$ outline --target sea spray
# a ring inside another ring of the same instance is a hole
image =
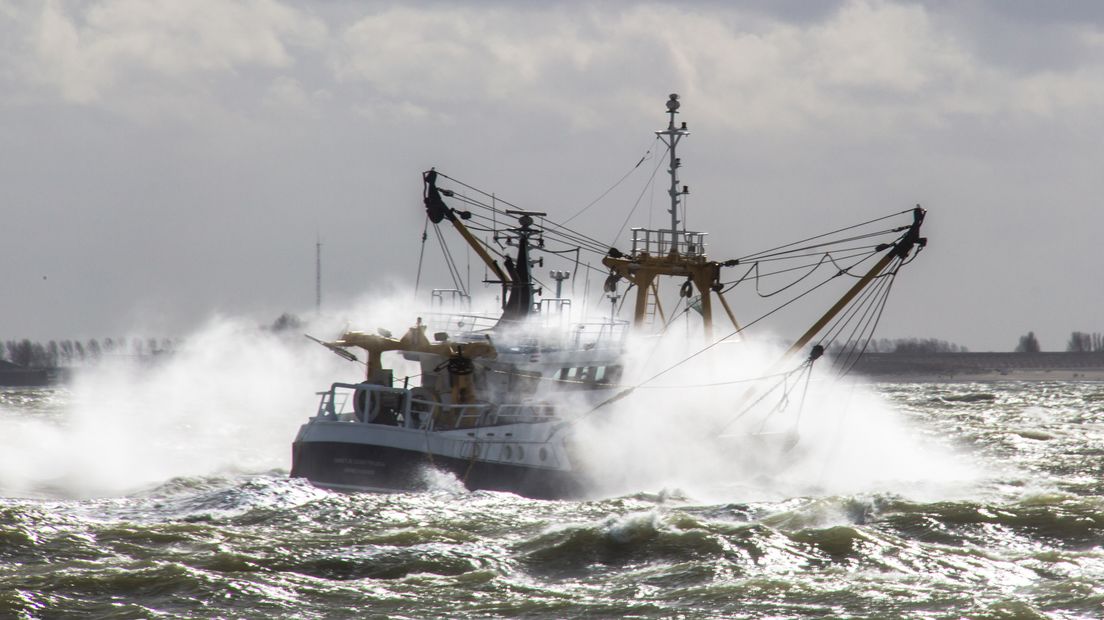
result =
[[[799,356],[780,364],[781,351],[767,340],[725,341],[709,348],[699,339],[669,333],[662,337],[634,336],[628,340],[621,383],[610,394],[635,386],[624,398],[596,409],[586,393],[546,380],[533,399],[554,402],[563,414],[579,419],[567,427],[574,437],[575,455],[600,496],[678,488],[697,497],[738,500],[910,488],[917,493],[946,494],[954,484],[966,484],[976,474],[946,450],[933,448],[911,431],[896,411],[859,384],[834,381],[826,358],[818,362],[806,387]],[[242,319],[216,318],[187,338],[177,353],[146,367],[118,360],[78,372],[72,387],[72,405],[66,413],[49,420],[5,414],[0,463],[0,487],[8,494],[100,495],[121,493],[176,477],[287,469],[296,429],[317,407],[317,392],[335,381],[357,382],[364,377],[364,365],[344,361],[302,337],[302,331],[332,340],[348,328],[371,332],[383,327],[398,337],[419,318],[410,311],[408,291],[366,298],[348,308],[317,317],[300,329],[276,333]],[[399,382],[418,383],[419,365],[393,352],[383,358]]]
[[[419,318],[410,312],[411,291],[395,285],[308,319],[294,328],[277,331],[244,317],[214,317],[182,339],[177,351],[145,365],[129,358],[104,358],[98,364],[77,370],[69,387],[68,405],[62,410],[28,416],[6,404],[0,414],[0,492],[7,495],[99,496],[119,494],[174,478],[233,472],[257,472],[290,468],[290,446],[300,424],[313,414],[318,404],[317,393],[336,381],[355,383],[364,379],[364,355],[357,350],[358,363],[346,362],[303,337],[306,332],[325,340],[337,339],[346,329],[390,329],[398,337]],[[421,373],[417,363],[389,353],[384,360],[396,370],[396,381]]]
[[[6,402],[0,404],[0,492],[9,495],[99,496],[119,494],[176,477],[289,468],[290,446],[299,425],[313,414],[318,404],[317,393],[335,381],[356,382],[364,379],[364,352],[354,350],[358,363],[344,361],[303,337],[304,332],[331,341],[350,328],[373,332],[381,327],[399,337],[420,318],[409,310],[413,293],[395,284],[309,319],[297,328],[274,332],[245,317],[215,317],[182,339],[178,351],[146,363],[124,357],[108,358],[75,372],[66,406],[60,412],[39,407],[32,417]],[[388,366],[395,369],[396,382],[416,381],[420,366],[396,353],[384,356]]]
[[[177,353],[144,366],[123,358],[78,371],[70,387],[73,401],[68,413],[55,422],[5,415],[0,481],[4,494],[41,493],[71,495],[115,494],[180,476],[197,476],[229,471],[258,471],[289,467],[289,444],[298,424],[315,409],[318,387],[338,378],[356,380],[358,371],[295,333],[273,333],[241,319],[215,318],[187,338]]]
[[[575,426],[576,453],[603,496],[672,487],[711,500],[748,501],[798,496],[907,490],[922,497],[965,494],[981,473],[948,449],[923,440],[886,401],[855,380],[839,380],[828,359],[821,359],[808,377],[797,371],[804,361],[799,355],[782,362],[782,349],[765,341],[725,342],[706,348],[703,342],[680,338],[633,338],[629,343],[624,386],[634,388],[625,397],[584,413]]]
[[[890,416],[906,418],[907,442],[970,446],[966,453],[987,468],[1019,470],[989,482],[990,489],[963,499],[920,500],[908,479],[884,492],[796,497],[744,503],[677,492],[639,493],[592,501],[540,501],[499,492],[335,493],[320,491],[279,471],[176,479],[135,494],[101,499],[0,499],[0,617],[299,617],[365,615],[426,618],[703,617],[853,617],[857,618],[1006,617],[1098,618],[1104,606],[1100,584],[1104,583],[1104,486],[1099,468],[1104,450],[1104,422],[1099,383],[882,383],[871,388],[893,405]],[[56,419],[72,395],[66,388],[0,390],[3,415]],[[1029,420],[1055,437],[1048,440],[1008,440]],[[359,370],[313,344],[318,354],[354,374]],[[750,489],[768,492],[766,476]],[[942,476],[930,477],[941,492],[947,486]],[[333,335],[311,325],[312,334]]]

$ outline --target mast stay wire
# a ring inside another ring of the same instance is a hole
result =
[[[828,259],[838,270],[836,276],[843,275],[858,277],[850,273],[851,269],[861,264],[878,252],[874,251],[849,254],[844,256],[833,256],[830,251],[822,254],[814,254],[794,255],[787,257],[781,256],[784,252],[774,257],[761,259],[762,262],[793,259],[811,256],[821,256],[817,263],[808,263],[794,267],[764,273],[760,271],[759,260],[752,264],[747,272],[739,279],[729,284],[723,292],[727,292],[754,273],[757,293],[764,298],[776,295],[792,287],[809,277]],[[773,292],[765,294],[759,291],[759,281],[768,277],[800,269],[810,269],[811,271],[795,281]],[[884,231],[829,242],[816,245],[820,247],[838,244],[853,240],[887,233],[898,229],[892,229]],[[568,246],[565,250],[542,249],[542,251],[554,254],[567,253],[571,251],[578,251],[585,248]],[[860,256],[866,257],[846,267],[841,267],[839,261],[846,260]],[[863,246],[857,247],[837,249],[836,252],[844,251],[865,250],[875,246]],[[789,253],[807,250],[811,247],[793,248]],[[598,273],[606,273],[601,270],[593,267],[588,264],[587,268]],[[672,321],[685,313],[685,311],[672,316]],[[473,215],[482,219],[491,219],[484,216]],[[488,248],[500,256],[503,256],[492,248]],[[538,283],[542,286],[547,286],[538,279]],[[878,278],[884,278],[887,274],[881,274]],[[899,269],[899,265],[893,269]],[[665,327],[669,327],[670,321]]]
[[[800,257],[798,253],[828,246],[835,246],[853,241],[871,238],[891,232],[897,232],[911,228],[907,226],[894,229],[869,233],[796,248],[792,246],[799,245],[910,212],[906,210],[901,212],[873,219],[865,222],[748,255],[734,262],[758,258],[751,268],[737,283],[745,279],[753,272],[755,273],[757,293],[762,297],[769,297],[787,290],[810,277],[828,260],[837,268],[837,273],[783,304],[727,335],[637,384],[598,404],[590,412],[594,411],[609,403],[619,399],[636,389],[695,357],[818,289],[832,280],[843,275],[850,275],[849,270],[877,254],[877,250],[858,261],[846,269],[839,268],[837,261],[829,251],[821,254],[819,260],[811,266],[811,270],[793,282],[773,292],[764,295],[759,289],[759,280],[765,276],[760,272],[759,263],[771,260],[792,260]],[[837,318],[829,333],[821,337],[820,342],[834,342],[855,319],[861,315],[850,335],[873,335],[873,330],[868,328],[875,327],[880,320],[897,272],[904,260],[899,257],[891,268],[875,276],[882,280],[874,287],[863,292],[857,303],[848,304],[848,311],[842,316]],[[554,234],[561,239],[578,243],[577,252],[584,245],[591,245],[586,249],[596,252],[601,252],[602,245],[598,241],[551,221],[545,221],[547,225],[561,229]],[[568,221],[576,217],[600,200],[637,168],[646,160],[647,154],[626,175],[598,198],[571,217]],[[638,207],[643,195],[642,191],[616,235],[619,237],[633,214]],[[783,377],[783,384],[794,373],[811,367],[814,358],[810,357],[806,362]],[[489,209],[495,214],[499,211],[494,207],[489,207],[465,196],[461,196],[463,202]],[[443,250],[450,265],[450,269],[456,282],[455,269],[443,239],[440,238]],[[659,163],[653,170],[645,189],[651,185],[662,161],[661,157]],[[488,195],[483,191],[447,176],[441,175],[477,192]],[[849,350],[852,354],[857,350],[857,345]],[[792,271],[802,267],[797,267],[781,271]],[[551,232],[546,225],[545,234]],[[516,206],[506,201],[500,201],[506,204]],[[755,401],[760,402],[765,395]],[[846,361],[851,362],[850,354]],[[806,393],[809,386],[806,380]],[[862,350],[867,346],[863,343]],[[592,245],[583,242],[590,241]],[[880,249],[885,244],[879,244]],[[441,233],[437,231],[439,238]]]
[[[903,230],[905,226],[853,236],[821,243],[794,248],[793,246],[812,240],[821,239],[844,231],[851,230],[896,216],[908,211],[901,212],[892,214],[857,224],[781,246],[749,255],[748,257],[757,256],[760,262],[783,260],[790,260],[803,256],[796,253],[814,249],[837,245],[847,242],[875,237],[892,232]],[[545,218],[541,219],[547,224],[543,234],[554,242],[558,241],[577,251],[584,249],[601,256],[606,254],[605,245],[599,245],[595,240]],[[499,211],[496,207],[490,206],[470,197],[453,192],[453,196],[459,198],[462,202],[490,210],[494,213]],[[825,256],[840,270],[837,259],[833,258],[830,253],[826,255],[810,253],[804,256],[821,256],[817,264],[809,265],[815,271],[817,266],[824,261]],[[794,268],[769,273],[760,272],[757,264],[753,269],[756,275],[757,287],[760,279],[774,274],[798,269]],[[459,181],[452,180],[484,195],[490,195],[485,192]],[[471,214],[484,220],[490,219],[493,226],[497,224],[495,218],[488,218],[482,216]],[[762,297],[768,297],[782,291],[780,290],[773,293],[763,294],[760,290],[758,294]],[[658,169],[658,165],[649,180],[649,187],[654,181],[654,176]],[[864,246],[860,248],[847,248],[847,251],[878,246]],[[618,237],[627,223],[628,217],[619,230]],[[746,273],[740,280],[746,279],[750,273]],[[503,256],[500,252],[494,251],[499,257]],[[492,200],[498,201],[497,196],[492,196]],[[633,210],[639,206],[639,198]],[[502,201],[503,203],[515,206],[507,201]],[[556,253],[556,250],[548,250],[552,253]],[[497,232],[492,228],[491,233]],[[835,251],[844,251],[842,248]],[[634,169],[643,161],[642,159]],[[630,217],[634,211],[630,211]],[[858,277],[848,273],[852,277]]]
[[[828,255],[826,252],[816,264],[812,265],[811,269],[790,283],[770,293],[764,293],[760,291],[759,282],[760,282],[759,265],[758,261],[752,266],[756,273],[755,281],[756,287],[756,292],[760,298],[769,298],[781,293],[795,286],[811,276],[823,265]]]
[[[908,229],[907,225],[891,229],[864,234],[824,243],[796,248],[791,247],[827,237],[911,212],[907,209],[800,240],[746,255],[735,260],[741,262],[753,259],[765,260],[781,257],[785,258],[797,251],[808,250],[853,240],[868,238],[892,232],[898,232]],[[544,231],[547,236],[559,236],[570,245],[574,243],[596,253],[605,254],[606,249],[614,244],[605,244],[598,240],[550,220],[545,219],[546,224],[550,227]],[[443,173],[437,174],[471,190],[514,208],[520,208],[516,205]],[[465,195],[452,192],[453,196],[459,198],[465,203],[498,213],[506,214],[502,210]],[[639,205],[639,196],[633,208],[619,230],[617,236],[619,237],[628,221]],[[653,183],[655,174],[662,163],[662,158],[658,158],[658,164],[654,169],[645,190]]]
[[[555,226],[564,230],[557,230],[546,228],[541,233],[547,237],[558,238],[567,245],[576,245],[600,255],[606,255],[606,246],[573,230],[557,226],[554,222],[545,219],[546,225]],[[490,232],[498,234],[497,221],[493,218],[476,213],[471,213],[471,217],[486,221],[490,221],[494,227]],[[461,203],[488,208],[459,194],[454,194],[453,198],[459,198]]]
[[[845,365],[841,369],[838,376],[842,377],[851,371],[865,353],[881,319],[885,308],[888,302],[889,294],[895,281],[895,277],[888,280],[889,284],[885,293],[881,300],[872,324],[864,337],[860,339],[862,346],[860,350],[855,351],[853,358]]]
[[[492,199],[496,202],[500,202],[511,207],[516,210],[525,210],[517,205],[440,172],[437,172],[439,176],[448,179],[473,191]],[[548,223],[552,226],[566,230],[582,238],[586,239],[598,247],[606,247],[602,242],[566,227],[553,221],[549,220]],[[469,204],[506,215],[505,211],[478,201],[472,198],[465,196]],[[459,195],[454,192],[454,195]]]
[[[572,423],[610,404],[627,396],[637,389],[691,360],[720,344],[741,333],[752,326],[760,322],[826,285],[843,274],[836,273],[821,282],[745,324],[737,328],[728,334],[641,381],[624,389],[613,396],[599,403],[581,415],[571,420],[565,422],[565,424]]]
[[[608,272],[589,265],[580,265],[578,254],[579,250],[586,250],[604,256],[606,251],[599,251],[575,245],[564,243],[567,249],[561,250],[556,250],[538,247],[534,249],[547,253],[556,254],[562,254],[570,252],[576,252],[575,268],[572,273],[576,273],[580,266],[604,275]],[[487,251],[504,260],[506,255],[493,246],[482,239],[475,238]],[[469,224],[469,228],[476,231],[494,233],[498,231],[477,225],[474,226]],[[489,221],[491,218],[473,213],[471,217]],[[552,241],[556,243],[563,243],[562,241],[556,240]]]
[[[868,345],[874,334],[888,300],[889,292],[891,291],[894,279],[882,280],[884,293],[874,300],[863,313],[863,318],[844,342],[844,352],[846,357],[841,364],[840,376],[847,374],[864,354]]]
[[[652,185],[656,174],[659,168],[663,163],[663,158],[658,156],[656,165],[653,169],[648,181],[645,186],[641,191],[618,231],[614,237],[614,242],[611,242],[608,247],[613,247],[623,232],[625,227],[638,207],[644,195]]]
[[[839,252],[848,252],[862,250],[876,251],[877,247],[882,244],[870,244],[831,249],[798,254],[777,255],[773,257],[737,263],[738,264],[765,263],[784,262],[802,258],[821,257],[824,253]],[[803,248],[794,252],[801,251],[811,248]],[[825,244],[820,247],[824,247],[830,244]]]
[[[738,327],[728,334],[632,386],[599,403],[573,420],[565,421],[565,425],[577,421],[609,404],[626,397],[641,386],[650,382],[733,337],[801,299],[826,285],[834,279],[844,275],[845,271],[840,271],[742,326]],[[899,256],[896,261],[897,265],[875,276],[884,279],[888,275],[895,276],[902,260]],[[853,268],[877,254],[877,251],[851,265],[848,269]],[[815,358],[811,355],[803,365],[812,363]],[[891,247],[900,242],[906,236],[901,236]],[[553,430],[553,434],[558,431],[562,425]]]
[[[435,226],[434,229],[444,256],[446,264],[455,287],[465,295],[469,294],[464,288],[461,276],[445,240],[440,228]]]
[[[818,343],[822,344],[831,344],[840,338],[851,322],[862,313],[862,318],[849,336],[853,337],[867,316],[872,301],[876,304],[881,291],[889,280],[881,278],[876,285],[863,291],[853,304],[835,320]]]
[[[728,286],[722,290],[721,294],[729,292],[749,277],[752,273],[756,273],[756,288],[758,292],[758,278],[775,275],[802,268],[806,268],[810,266],[808,264],[788,269],[761,275],[757,273],[758,266],[758,262],[752,264],[746,272],[737,280],[728,283]],[[852,258],[863,257],[846,268],[839,268],[837,263],[838,272],[832,277],[847,275],[851,275],[850,270],[858,266],[877,255],[876,251],[851,254],[845,257],[839,257],[838,260],[844,260],[847,258]],[[763,297],[768,297],[771,295],[767,295]]]
[[[845,339],[841,340],[843,350],[837,357],[843,356],[842,363],[837,363],[840,368],[839,376],[847,375],[865,352],[879,324],[890,295],[898,270],[902,265],[902,259],[897,259],[897,264],[891,267],[886,273],[889,277],[883,278],[873,290],[872,294],[861,302],[867,306],[862,313],[862,317]],[[836,332],[825,346],[830,346],[833,341],[840,340],[844,329],[858,314],[857,308],[845,322],[842,317],[837,321],[838,329],[834,326],[830,328],[825,338],[820,339],[822,344],[832,332]]]
[[[450,272],[455,284],[459,275],[459,270],[453,264],[442,234],[436,225],[434,229],[439,241],[444,249],[446,258],[446,263],[450,268]],[[585,248],[564,244],[568,247],[563,250],[554,250],[536,247],[533,249],[552,254],[562,254],[576,252],[575,267],[572,273],[576,273],[579,267],[578,256],[578,251]],[[494,247],[476,236],[476,240],[490,252],[502,259],[506,259],[506,255],[499,251]],[[587,264],[582,266],[589,270],[605,275],[606,271],[591,266]],[[470,229],[485,232],[495,232],[495,231],[477,226],[469,226]],[[534,280],[544,288],[549,286],[534,276]],[[482,219],[491,219],[484,216],[472,214],[473,217],[478,217]],[[458,289],[464,290],[462,286],[457,286]],[[605,251],[598,254],[604,255]],[[465,294],[469,293],[465,290]]]
[[[829,250],[823,253],[795,254],[787,257],[785,251],[770,258],[756,259],[738,279],[722,283],[725,287],[720,294],[727,293],[754,274],[757,293],[762,297],[770,297],[795,284],[814,272],[827,259],[841,274],[856,278],[861,277],[849,272],[864,261],[860,261],[848,267],[841,267],[840,261],[865,255],[867,259],[876,254],[885,244],[859,246]],[[809,274],[773,293],[764,294],[759,291],[759,281],[769,277],[803,269],[813,269]],[[807,263],[763,273],[760,269],[760,263],[767,262],[785,261],[815,256],[820,258],[816,263]],[[899,227],[864,236],[875,236],[898,231]],[[817,244],[820,247],[857,239],[853,237],[846,240]],[[843,256],[833,256],[841,252],[854,252]],[[802,251],[810,247],[797,248],[789,252]],[[876,277],[883,278],[889,273],[887,272]],[[904,264],[892,268],[894,272]],[[908,260],[914,260],[915,255]],[[916,253],[923,249],[919,248]]]
[[[822,346],[831,346],[839,342],[845,350],[853,343],[856,334],[861,333],[868,319],[871,308],[877,305],[880,292],[888,280],[878,280],[875,285],[864,291],[847,310],[843,313],[831,324],[818,341]],[[847,338],[843,340],[843,334],[855,319],[858,319]]]
[[[780,374],[780,378],[778,382],[766,389],[755,399],[715,429],[715,434],[720,435],[733,424],[751,411],[780,387],[784,387],[791,376],[795,374],[808,372],[811,376],[811,370],[814,359],[806,359],[797,367]],[[776,411],[787,401],[790,390],[784,390],[779,406],[774,407]],[[764,419],[764,423],[774,412],[773,410],[768,412]]]
[[[841,275],[849,275],[857,277],[849,273],[850,269],[865,261],[866,258],[857,262],[850,267],[846,268],[840,268],[838,261],[858,255],[850,255],[847,257],[833,257],[831,251],[820,254],[799,255],[798,252],[804,252],[813,249],[831,246],[835,246],[852,241],[871,238],[893,232],[897,232],[907,229],[908,225],[896,228],[856,235],[841,239],[837,239],[827,242],[794,248],[793,246],[808,242],[813,240],[820,239],[849,230],[853,230],[869,224],[887,219],[910,211],[906,210],[901,212],[888,215],[879,218],[875,218],[864,222],[825,233],[756,253],[747,255],[748,256],[741,260],[746,260],[751,257],[758,257],[756,263],[735,283],[725,289],[730,291],[734,286],[748,277],[751,273],[755,273],[757,293],[762,297],[769,297],[780,293],[796,285],[809,277],[823,265],[826,260],[831,262],[838,269],[837,274],[813,288],[783,305],[757,319],[755,322],[781,309],[831,280]],[[553,226],[560,230],[554,231],[546,228],[543,234],[552,238],[554,243],[557,237],[563,242],[570,247],[572,242],[579,244],[573,248],[577,252],[583,249],[597,253],[604,254],[603,247],[597,244],[601,242],[598,242],[594,239],[551,221],[542,218],[542,221],[547,225]],[[771,293],[763,294],[759,289],[759,281],[769,276],[796,270],[809,267],[810,272],[802,276],[795,281]],[[805,256],[818,256],[820,257],[816,263],[812,263],[801,266],[778,270],[774,272],[763,273],[760,269],[759,262],[765,262],[775,260],[792,260],[796,258],[800,258]],[[462,202],[490,210],[494,213],[500,212],[497,208],[483,204],[477,200],[461,194],[462,195],[458,195]],[[477,188],[451,178],[446,175],[441,175],[484,195],[491,196],[493,200],[498,201],[497,197],[489,194]],[[871,319],[867,318],[871,309],[868,308],[866,313],[863,315],[865,320],[860,320],[860,325],[869,325]],[[629,217],[630,217],[639,205],[639,201],[643,194],[640,195],[630,212]],[[648,186],[654,181],[654,176],[658,169],[658,164],[653,170]],[[846,250],[838,249],[835,251],[849,251],[859,249],[865,249],[870,246],[865,246],[861,248],[847,248]],[[551,253],[568,253],[571,249],[559,251],[553,250],[547,250]],[[644,157],[633,167],[634,170],[641,165],[648,155]],[[626,219],[619,230],[618,235],[622,232],[629,218]],[[884,307],[885,298],[881,297],[881,304],[878,305],[879,309]],[[870,291],[864,293],[864,299],[872,299],[875,297],[866,296]],[[500,201],[506,205],[517,206],[507,201]],[[877,276],[884,279],[889,273],[884,273]],[[882,290],[883,286],[877,286],[874,290]],[[849,318],[854,318],[855,314],[848,314]],[[538,285],[545,286],[543,282],[538,281]],[[482,215],[480,219],[491,219]],[[736,333],[727,336],[721,340],[729,338]],[[894,271],[901,266],[901,265],[894,266]],[[856,333],[865,333],[865,328],[861,331]],[[452,266],[452,271],[455,271],[455,266]],[[452,196],[457,196],[454,191]],[[457,278],[454,274],[454,282]],[[602,270],[593,269],[600,272]],[[880,316],[880,311],[876,314]],[[589,240],[591,243],[584,242]],[[879,247],[885,244],[879,244]],[[496,224],[493,219],[492,223]],[[583,248],[587,245],[591,246]]]
[[[864,259],[847,268],[841,268],[836,260],[828,253],[824,253],[817,263],[774,272],[768,275],[774,275],[802,268],[811,268],[808,272],[790,283],[770,293],[763,293],[760,289],[760,280],[765,276],[759,272],[759,261],[753,264],[752,269],[755,273],[756,294],[762,298],[772,297],[795,286],[809,277],[814,273],[827,261],[837,268],[837,275],[846,275],[857,277],[850,273],[850,269],[877,255],[877,250],[868,253],[849,255],[851,258],[866,255]]]
[[[648,148],[638,162],[616,182],[607,189],[600,195],[580,210],[570,217],[563,221],[565,225],[577,217],[585,212],[602,199],[623,182],[647,160],[651,157],[655,143],[659,141],[659,137],[657,135],[649,144]]]
[[[791,246],[800,244],[861,227],[877,222],[893,218],[913,211],[913,209],[907,209],[902,211],[890,214],[853,225],[831,231],[786,244],[757,252],[751,253],[739,258],[738,260],[748,260],[766,253],[775,252]],[[909,226],[905,226],[891,230],[895,232],[906,230]]]
[[[819,263],[804,263],[795,266],[764,272],[761,271],[757,272],[757,277],[764,279],[775,276],[812,267]],[[840,271],[847,271],[844,268],[840,267],[838,261],[846,260],[852,258],[867,255],[869,248],[862,248],[864,251],[837,257],[832,256],[832,252],[825,253],[829,261]],[[727,287],[732,284],[742,282],[759,263],[754,262],[748,272],[738,280],[723,282],[721,283]],[[854,277],[861,277],[848,273],[844,275],[851,275]],[[731,288],[725,288],[726,293]],[[861,249],[859,248],[849,248],[852,249]]]
[[[420,280],[422,272],[424,254],[428,228],[430,221],[428,214],[427,213],[421,239],[421,246],[419,254],[419,258],[414,291],[414,295],[416,300],[420,284]]]
[[[769,253],[762,253],[749,257],[737,259],[740,262],[751,260],[762,262],[774,260],[785,260],[797,254],[794,253],[810,250],[814,250],[825,247],[887,235],[893,233],[900,232],[900,229],[887,229],[853,236],[800,247],[787,250]]]
[[[824,248],[866,239],[872,239],[878,237],[882,237],[899,231],[892,229],[888,229],[862,235],[854,236],[791,249],[775,253],[762,255],[749,260],[753,260],[761,262],[768,262],[778,260],[785,260],[789,258],[802,255],[796,253],[801,252],[817,250]],[[873,244],[868,246],[855,246],[858,247],[874,247],[879,244]],[[810,253],[803,256],[815,255]]]

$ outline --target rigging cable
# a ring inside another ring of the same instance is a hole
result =
[[[841,366],[838,376],[843,376],[850,372],[865,352],[881,319],[884,310],[887,303],[890,290],[895,279],[887,279],[888,285],[885,293],[878,302],[876,310],[868,322],[869,327],[862,332],[856,342],[861,343],[861,347],[857,346],[852,347],[851,352],[847,360]]]
[[[650,382],[718,345],[794,303],[824,286],[842,274],[836,273],[828,278],[773,309],[772,309],[726,335],[651,376],[632,387],[628,388],[608,399],[599,403],[585,413],[592,413],[603,407],[627,396],[640,386]],[[856,265],[870,258],[869,256],[855,263]]]
[[[793,443],[788,445],[786,449],[787,452],[795,446],[798,441],[800,422],[808,395],[809,384],[811,383],[812,369],[811,364],[805,375],[805,380],[803,389],[796,416],[795,417],[792,430],[790,431],[793,435]]]
[[[440,230],[436,225],[434,229],[440,244],[444,258],[455,288],[467,296],[467,292],[464,289],[462,279],[453,259],[443,235]]]
[[[766,272],[756,271],[758,278],[765,279],[770,277],[795,271],[807,269],[818,263],[805,263],[796,266],[784,268]],[[838,271],[842,271],[847,275],[858,278],[849,272],[847,268],[840,267],[838,261],[840,261],[867,255],[867,251],[836,257],[833,257],[831,252],[827,252],[828,258]],[[755,262],[744,275],[737,280],[722,282],[725,287],[722,292],[727,292],[747,278],[759,262]]]
[[[642,198],[649,187],[650,187],[659,168],[663,163],[663,157],[658,157],[656,166],[653,169],[648,182],[637,198],[628,214],[614,237],[614,241],[609,244],[610,248],[615,245],[616,241],[621,235],[625,227],[628,223],[633,214],[638,207]]]
[[[495,196],[475,187],[451,177],[443,173],[438,172],[439,176],[450,180],[473,191],[493,199],[509,206],[516,210],[525,210],[518,206]],[[591,243],[598,247],[608,247],[600,241],[577,231],[575,231],[553,221],[547,222],[554,227],[563,229],[579,237],[587,240]],[[504,211],[480,202],[472,198],[464,196],[464,199],[474,206],[478,206],[482,208],[509,215]],[[457,197],[462,195],[452,192]]]
[[[415,298],[417,298],[422,270],[425,247],[427,236],[428,227],[430,220],[428,214],[427,214],[421,238],[421,244],[414,292]]]
[[[790,377],[795,374],[810,370],[815,359],[812,355],[797,367],[780,374],[780,380],[766,390],[753,401],[749,403],[741,410],[715,429],[714,434],[719,436],[725,431],[734,423],[751,411],[771,394],[780,387],[785,387]],[[783,404],[788,398],[789,390],[784,389],[780,404]],[[774,412],[770,411],[767,417]]]
[[[563,221],[565,225],[586,211],[595,204],[601,200],[630,176],[645,161],[651,156],[651,150],[654,146],[654,143],[660,141],[657,135],[651,143],[649,147],[639,161],[615,183],[607,189],[599,196],[569,218]]]
[[[854,342],[855,335],[864,332],[860,331],[866,323],[869,315],[870,309],[878,303],[879,296],[889,279],[879,279],[876,285],[865,290],[849,307],[846,312],[842,313],[827,330],[818,342],[823,345],[831,345],[841,337],[853,320],[859,318],[858,322],[846,339],[842,341],[842,345],[846,348]]]
[[[769,293],[761,293],[759,286],[760,277],[759,270],[759,262],[754,263],[754,267],[756,274],[755,280],[756,286],[756,293],[761,298],[768,298],[781,293],[800,283],[817,271],[824,262],[828,255],[824,254],[821,258],[809,271],[792,282],[773,292]],[[842,269],[838,271],[842,274]]]
[[[907,209],[902,211],[890,214],[853,225],[845,227],[821,234],[758,252],[752,253],[740,258],[741,261],[750,259],[765,253],[777,251],[791,246],[800,244],[861,227],[912,212],[914,209]],[[894,230],[899,231],[907,229],[907,225]]]
[[[797,256],[795,253],[804,251],[813,250],[829,246],[882,236],[894,233],[900,231],[895,229],[888,229],[824,242],[781,251],[766,253],[762,253],[739,259],[742,262],[746,260],[752,260],[765,261],[770,260],[785,259],[792,256]]]
[[[837,364],[840,368],[839,376],[847,375],[865,352],[876,330],[888,301],[901,260],[898,258],[898,264],[890,270],[875,288],[875,293],[868,298],[869,302],[858,325],[853,329],[844,342],[842,354],[837,356]],[[839,330],[835,330],[837,339],[842,333],[843,329],[857,313],[857,310]],[[842,363],[838,360],[842,356]]]
[[[605,255],[607,250],[606,246],[575,231],[557,225],[553,222],[546,220],[546,224],[563,230],[547,228],[541,232],[546,236],[563,243],[566,245],[578,246],[600,255]],[[493,218],[476,213],[471,213],[472,218],[477,218],[481,220],[495,222]],[[498,231],[497,227],[489,230],[485,229],[480,230],[497,233]],[[461,201],[465,203],[466,199]]]

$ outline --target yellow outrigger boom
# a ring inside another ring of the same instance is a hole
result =
[[[446,205],[441,197],[441,190],[437,188],[436,183],[437,172],[433,169],[423,173],[424,187],[424,200],[428,216],[433,224],[438,224],[445,218],[453,225],[465,241],[494,274],[498,280],[504,287],[511,284],[512,280],[502,269],[497,261],[493,259],[483,246],[460,220],[470,218],[470,213],[460,211],[459,218],[456,211]],[[452,194],[446,191],[447,195]]]
[[[919,236],[920,227],[927,212],[918,205],[913,210],[914,221],[903,236],[896,242],[881,248],[891,250],[884,256],[865,274],[817,321],[789,348],[783,358],[787,358],[799,351],[864,289],[876,278],[882,274],[894,259],[905,260],[915,247],[926,247],[927,239]]]

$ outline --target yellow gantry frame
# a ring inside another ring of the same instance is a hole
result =
[[[456,357],[493,359],[498,355],[491,341],[466,343],[447,342],[431,343],[425,335],[426,326],[419,317],[417,324],[409,329],[401,339],[393,338],[353,331],[344,333],[339,340],[326,343],[331,346],[346,347],[357,346],[368,352],[367,379],[372,382],[374,373],[382,369],[382,353],[388,351],[403,351],[434,354],[446,358]],[[452,383],[453,403],[470,402],[473,397],[473,387],[470,375],[457,375]]]
[[[714,285],[718,283],[721,264],[714,261],[708,261],[703,257],[687,257],[674,253],[663,256],[652,256],[648,254],[641,254],[632,258],[605,257],[602,262],[617,275],[624,278],[637,287],[634,309],[633,320],[636,326],[642,325],[647,311],[647,299],[649,294],[656,294],[658,290],[656,279],[660,276],[687,277],[700,294],[702,306],[701,310],[706,338],[712,339],[713,322],[712,315],[712,295],[716,294],[734,326],[739,327],[734,315],[722,295],[714,290]]]

